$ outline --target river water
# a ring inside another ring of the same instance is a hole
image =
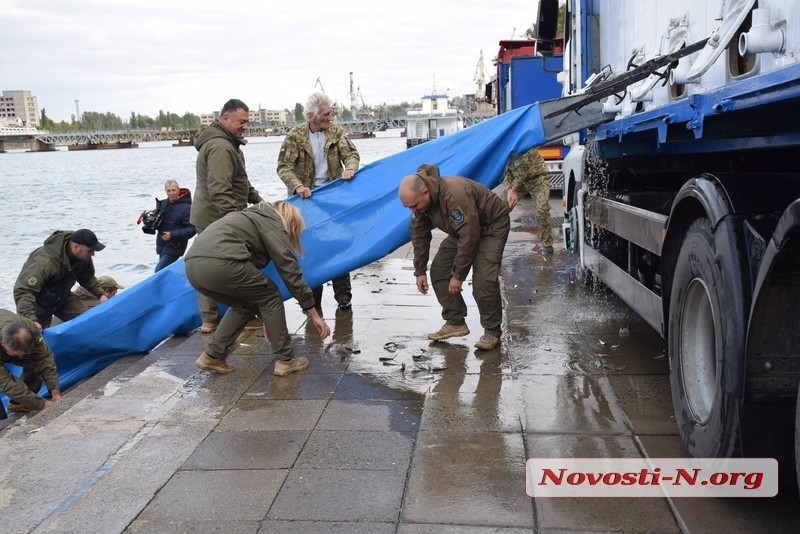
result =
[[[0,308],[15,311],[13,288],[20,270],[29,253],[40,245],[54,230],[92,229],[107,247],[93,257],[97,275],[110,275],[127,288],[152,274],[158,258],[155,252],[155,236],[143,233],[136,223],[140,213],[155,207],[155,197],[164,198],[163,183],[172,178],[194,193],[196,150],[192,147],[173,147],[171,142],[142,143],[135,149],[68,151],[63,147],[56,151],[35,153],[16,151],[0,154],[0,210],[2,214],[0,286]],[[265,200],[285,199],[286,189],[276,172],[278,153],[284,136],[248,138],[248,143],[243,148],[250,180]],[[353,140],[360,154],[362,166],[405,149],[405,139],[400,136],[400,129],[377,133],[375,138]]]

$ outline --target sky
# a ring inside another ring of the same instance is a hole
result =
[[[321,86],[334,101],[350,108],[350,73],[367,106],[418,102],[422,96],[434,92],[452,97],[475,93],[479,60],[482,52],[487,80],[494,72],[493,57],[497,54],[500,40],[520,38],[536,19],[538,0],[406,0],[399,2],[348,0],[333,2],[298,0],[242,0],[228,4],[225,0],[0,0],[0,90],[30,90],[50,119],[70,121],[78,106],[80,112],[110,112],[126,120],[134,113],[155,117],[160,110],[177,114],[214,112],[232,97],[242,100],[252,109],[292,109]]]

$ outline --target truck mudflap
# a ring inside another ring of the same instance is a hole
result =
[[[747,332],[745,367],[745,388],[741,414],[742,453],[748,456],[775,457],[788,469],[781,469],[781,485],[788,485],[789,479],[800,481],[800,396],[797,391],[800,384],[800,349],[797,342],[800,330],[796,303],[800,300],[800,199],[796,199],[784,210],[772,235],[766,244],[754,288]],[[793,459],[795,463],[794,477],[789,467]]]
[[[783,399],[793,401],[797,395],[800,382],[800,351],[797,340],[800,335],[800,323],[797,317],[797,303],[800,299],[800,198],[786,208],[765,248],[754,287],[752,304],[747,331],[746,386],[745,396],[748,401],[778,400]]]

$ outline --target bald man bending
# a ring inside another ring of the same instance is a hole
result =
[[[416,173],[402,178],[399,188],[399,198],[403,205],[412,211],[410,226],[417,289],[424,295],[428,292],[427,266],[433,227],[438,227],[449,235],[439,247],[430,267],[431,282],[438,301],[442,307],[442,314],[445,324],[439,331],[428,334],[429,339],[438,341],[452,337],[467,336],[470,332],[466,324],[467,307],[461,294],[463,282],[472,268],[473,295],[477,304],[484,333],[474,346],[480,350],[491,350],[500,345],[502,310],[499,280],[503,251],[510,229],[509,206],[496,194],[481,184],[466,178],[454,176],[441,177],[437,166],[422,164]]]

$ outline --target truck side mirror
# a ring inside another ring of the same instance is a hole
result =
[[[553,41],[556,36],[559,12],[559,5],[558,0],[540,0],[537,23],[537,31],[539,39],[547,41]]]

